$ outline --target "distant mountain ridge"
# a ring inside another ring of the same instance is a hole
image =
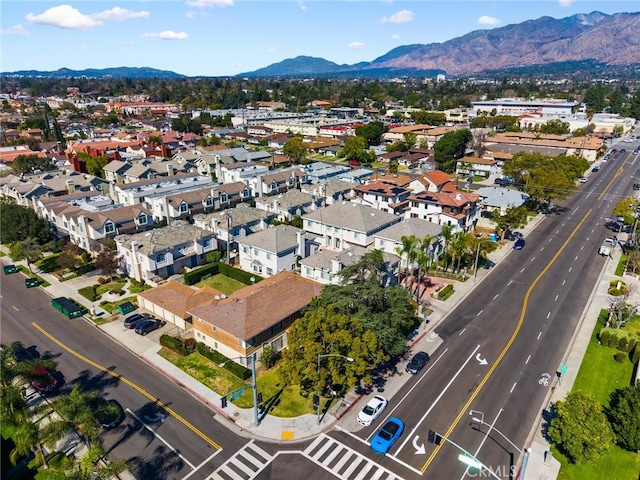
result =
[[[353,65],[338,65],[324,59],[303,56],[285,60],[258,70],[237,75],[245,77],[332,74],[372,75],[376,72],[421,75],[440,73],[454,76],[469,75],[509,68],[583,62],[587,64],[620,65],[640,65],[640,12],[609,15],[596,11],[588,14],[578,14],[560,19],[545,16],[540,18],[489,30],[478,30],[442,43],[416,44],[398,47],[370,62],[363,62]]]
[[[74,70],[64,68],[54,71],[49,71],[27,70],[12,72],[2,72],[0,75],[13,76],[36,77],[65,78],[69,77],[72,78],[84,77],[93,78],[186,78],[186,76],[170,71],[164,70],[160,70],[148,67],[113,67],[115,68],[96,69]]]

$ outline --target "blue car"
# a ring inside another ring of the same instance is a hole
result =
[[[371,441],[370,447],[372,451],[378,454],[385,455],[402,434],[404,429],[404,423],[399,419],[392,416],[376,434]]]
[[[524,247],[525,243],[525,240],[522,238],[518,238],[514,243],[514,244],[513,248],[516,250],[520,250]]]

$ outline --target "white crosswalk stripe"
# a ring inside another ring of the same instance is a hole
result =
[[[266,452],[255,444],[252,440],[210,475],[206,480],[250,480],[256,477],[262,470],[267,465],[272,461],[273,456]]]
[[[360,453],[324,434],[318,437],[303,451],[303,455],[333,474],[342,480],[402,480],[392,472],[372,461]]]

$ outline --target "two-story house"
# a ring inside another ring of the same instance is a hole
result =
[[[162,195],[169,195],[188,190],[207,187],[211,188],[215,185],[210,176],[203,176],[196,173],[180,173],[168,178],[166,177],[159,177],[132,183],[120,183],[112,185],[110,189],[110,194],[115,203],[126,205],[133,205],[145,202],[147,197]]]
[[[303,229],[307,232],[317,235],[322,238],[322,246],[329,249],[341,250],[353,245],[368,247],[374,243],[374,235],[380,231],[392,225],[401,221],[402,217],[384,212],[365,205],[351,202],[341,202],[317,210],[303,216]]]
[[[451,225],[455,231],[469,231],[475,224],[478,218],[479,210],[478,206],[479,196],[475,194],[456,191],[454,192],[425,192],[413,195],[409,199],[409,210],[405,213],[406,218],[420,218],[439,225]]]
[[[477,176],[485,178],[489,178],[491,175],[495,175],[499,171],[497,161],[492,159],[466,156],[456,161],[456,173],[467,177],[472,176]]]
[[[269,170],[268,166],[259,164],[252,162],[237,162],[229,165],[221,164],[216,165],[218,169],[217,178],[222,183],[242,182],[246,184],[250,182],[251,179],[261,177],[268,174]]]
[[[179,219],[167,227],[158,228],[142,233],[119,235],[115,237],[118,255],[121,259],[121,267],[129,277],[152,284],[158,279],[165,278],[180,272],[185,267],[192,268],[205,262],[206,253],[217,250],[217,243],[214,234],[201,229]]]
[[[408,198],[413,193],[410,189],[382,180],[377,180],[365,185],[359,185],[354,188],[355,196],[351,201],[364,204],[383,211],[394,214],[403,214],[408,205]]]
[[[249,184],[256,195],[256,197],[260,197],[279,194],[293,189],[300,188],[301,183],[306,183],[307,179],[303,170],[295,168],[291,169],[283,169],[264,174],[256,175],[249,180]]]
[[[265,346],[271,347],[274,352],[279,352],[288,345],[287,338],[287,331],[294,321],[301,316],[301,310],[322,292],[322,285],[289,272],[280,272],[253,285],[242,288],[228,297],[207,305],[202,305],[189,310],[193,320],[194,338],[212,348],[246,366],[250,366],[253,360],[259,362]]]
[[[275,196],[256,198],[256,208],[275,213],[279,221],[283,222],[290,221],[296,216],[301,216],[323,205],[323,198],[317,198],[311,194],[302,192],[294,189]]]

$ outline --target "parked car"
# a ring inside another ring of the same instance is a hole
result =
[[[525,245],[525,240],[522,238],[518,238],[514,243],[513,247],[515,251],[516,250],[521,250]]]
[[[6,274],[10,274],[15,273],[19,270],[17,268],[14,264],[11,264],[3,266],[3,273]]]
[[[58,385],[58,381],[53,374],[53,372],[42,366],[36,366],[33,371],[29,372],[27,375],[33,388],[40,393],[46,393],[55,389]]]
[[[581,183],[585,183],[587,182],[587,178],[583,176],[581,178],[580,176],[579,182]]]
[[[137,313],[133,314],[128,317],[126,317],[123,323],[125,327],[125,328],[132,329],[136,327],[140,322],[147,320],[147,318],[141,314],[140,313]]]
[[[26,347],[19,341],[14,341],[16,342],[11,343],[9,347],[9,351],[15,362],[24,362],[32,360],[32,356]]]
[[[592,168],[592,172],[598,172],[600,168],[599,166],[595,166]]]
[[[391,417],[371,440],[370,447],[373,452],[385,455],[393,445],[399,438],[403,432],[404,428],[404,423],[399,419],[395,417]]]
[[[113,399],[108,400],[100,399],[99,403],[96,410],[96,417],[101,427],[107,429],[116,427],[124,420],[125,416],[124,410],[120,403]]]
[[[429,355],[425,352],[421,351],[414,355],[406,367],[406,372],[412,374],[416,374],[425,366],[429,359]]]
[[[489,269],[495,266],[495,264],[494,262],[490,260],[486,260],[483,265],[482,265],[484,269]]]
[[[151,332],[165,325],[164,321],[157,319],[152,319],[150,320],[145,320],[139,323],[135,327],[135,333],[142,335],[146,335]]]
[[[640,190],[640,183],[636,183],[634,184],[633,185],[633,190]]]
[[[357,417],[357,422],[364,426],[369,426],[382,412],[388,404],[388,400],[381,396],[376,395],[367,403],[359,413]]]

